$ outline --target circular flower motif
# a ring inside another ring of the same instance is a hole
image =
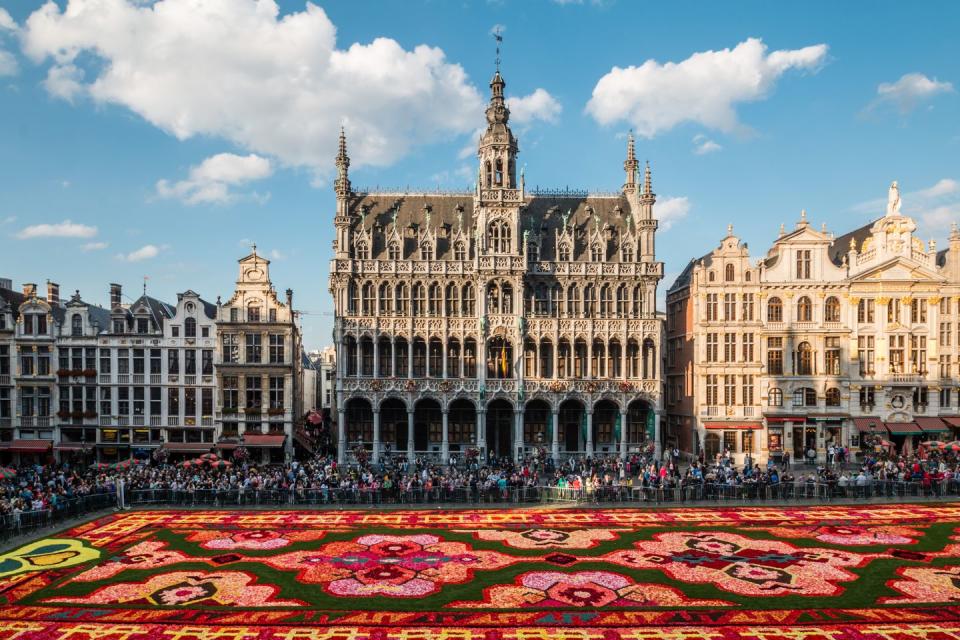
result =
[[[545,593],[552,599],[565,604],[578,607],[599,607],[607,605],[617,599],[617,594],[610,589],[596,584],[574,584],[566,582],[558,582]]]

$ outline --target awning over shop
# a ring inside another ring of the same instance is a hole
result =
[[[85,448],[91,448],[81,442],[58,442],[53,448],[58,451],[79,451]]]
[[[960,428],[960,416],[946,416],[941,418],[946,424],[952,427]]]
[[[284,446],[286,435],[273,435],[251,434],[244,436],[244,444],[248,447],[279,448]]]
[[[922,430],[927,433],[948,433],[952,430],[944,421],[937,417],[916,417],[915,421]]]
[[[201,451],[208,452],[215,446],[211,443],[179,442],[168,442],[163,444],[162,449],[173,452],[194,452]]]
[[[704,424],[704,428],[712,430],[733,430],[756,429],[762,429],[762,423],[758,422],[708,422]]]
[[[21,453],[45,453],[51,450],[53,444],[53,440],[39,439],[16,439],[11,442],[9,449],[11,451]]]
[[[874,417],[856,417],[852,419],[855,426],[862,433],[876,433],[885,436],[887,431],[884,423],[878,417]]]
[[[892,435],[906,435],[923,433],[921,429],[915,422],[886,422],[885,425]]]
[[[215,445],[216,448],[223,450],[231,450],[235,449],[240,445],[236,442],[220,442]]]

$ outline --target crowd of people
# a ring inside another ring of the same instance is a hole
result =
[[[729,456],[721,456],[707,464],[703,459],[684,462],[669,452],[661,458],[633,453],[624,460],[615,455],[571,458],[558,465],[537,455],[516,463],[509,459],[470,460],[447,466],[419,459],[409,463],[404,456],[361,465],[338,465],[334,456],[325,455],[281,465],[261,466],[248,461],[225,468],[214,465],[184,465],[155,462],[108,470],[72,467],[68,464],[21,466],[0,481],[0,514],[8,523],[19,519],[21,514],[41,512],[55,514],[100,496],[102,504],[138,504],[160,494],[165,501],[175,496],[184,503],[196,503],[199,496],[216,505],[245,504],[250,496],[269,493],[279,501],[300,503],[345,501],[394,502],[439,502],[516,501],[519,495],[537,497],[536,489],[543,487],[602,499],[608,492],[621,491],[696,490],[691,496],[702,498],[712,495],[699,490],[706,487],[762,487],[817,485],[833,490],[908,483],[921,488],[924,495],[938,493],[960,484],[960,459],[953,453],[933,451],[910,456],[869,455],[858,463],[841,464],[836,455],[830,463],[796,470],[786,465],[733,464]]]

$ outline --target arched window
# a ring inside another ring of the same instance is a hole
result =
[[[420,260],[433,260],[432,244],[428,242],[424,242],[420,247]]]
[[[634,250],[632,245],[628,243],[625,243],[622,248],[622,254],[621,258],[622,262],[634,262]]]
[[[781,389],[777,388],[773,388],[769,390],[768,399],[768,405],[777,407],[782,406],[783,402],[783,394]]]
[[[374,294],[375,289],[373,283],[369,281],[363,284],[361,300],[362,314],[367,316],[374,315],[374,303],[375,299]]]
[[[440,285],[435,282],[429,286],[428,305],[428,312],[430,316],[438,316],[441,314],[442,302],[442,291]]]
[[[454,260],[462,261],[466,259],[466,253],[465,244],[461,241],[455,242],[454,251]]]
[[[811,345],[807,342],[801,342],[798,346],[797,350],[796,367],[796,371],[797,375],[813,375],[813,351]]]
[[[579,289],[576,284],[571,284],[567,290],[566,311],[568,317],[580,317],[581,302],[580,299]]]
[[[476,315],[475,310],[475,297],[473,285],[468,283],[463,286],[462,293],[462,303],[463,315],[468,317]]]
[[[496,165],[495,182],[496,186],[503,186],[503,164],[502,159],[498,158],[496,161]]]
[[[397,260],[401,259],[401,255],[399,243],[393,241],[388,244],[388,256],[390,260]]]
[[[746,282],[751,282],[751,273],[750,271],[746,271],[744,275],[744,278]]]
[[[591,248],[591,260],[594,262],[600,262],[604,260],[603,249],[599,243],[595,243]]]
[[[710,282],[714,282],[715,280],[715,274],[713,271],[709,271],[711,272],[708,272],[708,281]]]
[[[616,313],[617,317],[626,317],[628,309],[628,297],[627,286],[622,283],[617,287],[616,296]]]
[[[609,317],[612,312],[612,294],[610,284],[603,284],[600,290],[600,313],[601,317]]]
[[[386,315],[391,314],[392,310],[391,286],[387,283],[381,283],[379,287],[379,313]]]
[[[486,183],[487,187],[492,186],[492,170],[490,161],[489,160],[485,162],[485,171]]]
[[[571,258],[570,246],[566,243],[561,243],[559,247],[559,251],[558,258],[560,262],[570,262]]]
[[[825,402],[826,406],[839,407],[841,404],[840,390],[837,388],[830,388],[826,390],[825,397]]]
[[[727,264],[725,267],[725,281],[730,282],[734,281],[735,277],[734,276],[735,270],[733,264]]]
[[[549,312],[549,301],[547,288],[543,283],[536,285],[534,300],[534,314],[538,316],[547,316]]]
[[[81,336],[83,332],[83,323],[81,314],[73,314],[71,321],[71,335],[76,336]]]
[[[502,287],[500,313],[505,314],[509,314],[513,313],[513,291],[511,285],[505,283]]]
[[[590,317],[595,311],[595,305],[596,289],[594,285],[589,284],[584,287],[583,313],[586,317]]]
[[[395,306],[397,315],[407,315],[409,308],[409,291],[406,283],[400,283],[396,285]]]
[[[359,309],[359,289],[354,281],[348,284],[348,290],[347,313],[353,315],[357,314]],[[249,316],[249,309],[248,311],[248,318]]]
[[[539,261],[539,247],[535,242],[531,242],[527,244],[527,251],[528,261],[535,262]]]
[[[449,283],[446,288],[446,315],[451,317],[458,316],[460,311],[459,294],[459,289],[457,285],[453,283]]]
[[[804,296],[799,299],[797,307],[797,322],[812,322],[812,304],[810,298],[806,296]]]
[[[369,249],[366,241],[357,241],[355,249],[356,258],[363,260],[369,259]]]
[[[815,407],[817,404],[816,392],[814,388],[799,388],[794,391],[793,404],[794,406],[807,407]]]
[[[510,235],[510,229],[506,223],[498,221],[493,221],[488,228],[491,249],[495,253],[507,253],[511,251]]]
[[[426,315],[426,287],[421,283],[419,282],[414,284],[412,290],[412,315],[415,317]]]
[[[643,298],[643,289],[641,285],[636,285],[633,290],[632,303],[632,312],[635,317],[638,317],[643,314],[644,309]]]
[[[247,322],[261,322],[261,307],[256,303],[251,303],[247,309]],[[354,295],[356,295],[356,288],[354,284]]]
[[[767,322],[783,322],[783,309],[781,300],[777,297],[773,297],[768,301],[767,316]]]
[[[840,304],[838,298],[830,296],[825,302],[824,311],[824,322],[840,322]]]
[[[191,317],[185,318],[184,327],[184,336],[190,338],[196,338],[196,319]],[[79,316],[74,316],[75,319]]]

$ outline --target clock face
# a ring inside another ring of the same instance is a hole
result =
[[[257,268],[254,268],[247,270],[245,275],[247,279],[253,281],[257,281],[261,279],[263,275],[263,272]]]

